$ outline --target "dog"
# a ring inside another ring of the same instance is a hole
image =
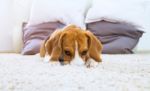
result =
[[[58,29],[51,34],[42,44],[40,50],[40,56],[45,58],[44,60],[52,62],[58,62],[64,65],[66,64],[70,64],[72,63],[77,64],[79,65],[84,64],[88,67],[93,67],[97,65],[98,63],[102,62],[101,56],[102,46],[101,42],[96,38],[96,36],[89,31],[87,31],[78,27],[74,25],[70,25],[62,29]]]

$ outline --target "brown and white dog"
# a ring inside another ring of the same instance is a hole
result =
[[[46,40],[45,40],[40,49],[40,55],[41,57],[45,57],[44,61],[56,62],[64,64],[69,64],[74,63],[79,65],[84,64],[88,67],[96,66],[98,63],[102,61],[101,58],[102,45],[101,43],[91,32],[87,31],[75,26],[76,25],[70,25],[62,29],[57,30],[51,34],[51,36]]]

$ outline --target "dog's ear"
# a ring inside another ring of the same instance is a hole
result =
[[[53,38],[50,36],[46,38],[42,43],[40,49],[40,55],[41,57],[45,57],[45,55],[50,55],[52,51],[52,48],[53,44],[52,46],[53,42]]]
[[[65,35],[65,33],[61,32],[60,32],[55,36],[54,36],[52,41],[53,41],[52,45],[54,45],[50,48],[52,49],[48,51],[52,52],[51,53],[51,60],[59,60],[60,55],[61,57],[62,52],[62,48],[63,38]]]
[[[45,56],[46,52],[45,44],[46,42],[47,41],[43,41],[40,48],[40,56],[43,57]]]
[[[87,36],[88,40],[89,52],[89,56],[93,59],[98,62],[99,62],[103,61],[101,59],[101,54],[100,56],[102,49],[102,45],[100,41],[99,41],[95,35],[94,37],[94,33],[93,35],[90,31],[85,31],[85,35]]]
[[[66,34],[64,33],[60,30],[57,30],[51,34],[50,38],[43,43],[40,49],[40,53],[41,57],[44,57],[47,51],[48,55],[52,56],[51,57],[51,60],[58,60],[62,52],[62,46],[63,36]]]

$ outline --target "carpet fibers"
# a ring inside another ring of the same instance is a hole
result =
[[[150,91],[150,56],[149,54],[117,55],[102,55],[103,62],[98,65],[97,67],[93,68],[87,68],[83,65],[79,66],[75,65],[68,65],[64,66],[58,65],[53,65],[49,63],[44,63],[41,58],[37,55],[31,56],[23,56],[19,54],[0,54],[0,91]]]

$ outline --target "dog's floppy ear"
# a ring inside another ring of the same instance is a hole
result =
[[[40,48],[40,56],[43,57],[45,56],[46,52],[45,44],[46,42],[47,41],[43,41]]]
[[[100,41],[96,38],[97,37],[93,35],[95,34],[93,34],[89,31],[85,31],[85,34],[88,38],[89,52],[89,56],[93,59],[98,62],[99,62],[103,61],[101,59],[101,54],[100,56],[102,49],[102,45]]]
[[[44,57],[47,51],[48,55],[52,56],[51,57],[51,60],[58,60],[62,52],[62,44],[63,36],[65,35],[61,30],[57,30],[51,34],[50,38],[43,43],[40,49],[40,53],[41,57]]]

